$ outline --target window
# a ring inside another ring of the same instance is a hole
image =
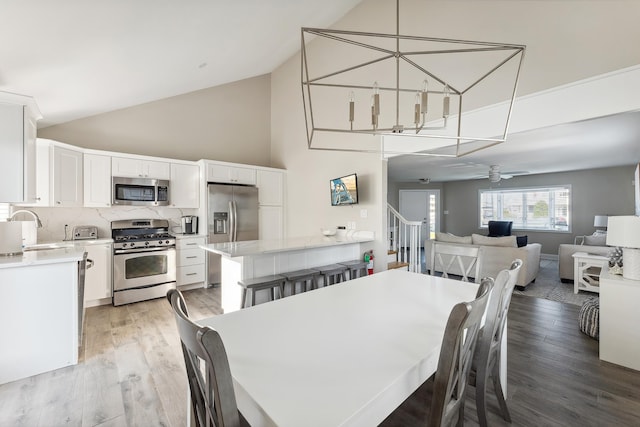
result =
[[[494,190],[480,190],[480,228],[487,227],[490,220],[500,220],[513,221],[513,229],[566,232],[570,232],[570,211],[571,189],[569,185],[551,187],[529,188],[518,188]]]

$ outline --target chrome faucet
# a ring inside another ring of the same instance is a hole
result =
[[[31,215],[34,219],[37,225],[37,228],[41,228],[43,227],[42,223],[40,219],[36,213],[32,211],[23,209],[19,209],[21,210],[14,211],[11,215],[8,220],[13,221],[14,216],[20,213],[26,213]]]

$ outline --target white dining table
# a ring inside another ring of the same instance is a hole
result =
[[[446,322],[453,306],[459,302],[474,300],[478,285],[444,278],[396,270],[390,270],[372,275],[255,306],[250,308],[198,321],[215,329],[220,333],[227,351],[239,409],[252,426],[310,427],[315,426],[375,426],[383,420],[435,372]]]

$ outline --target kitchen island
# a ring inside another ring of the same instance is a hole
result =
[[[0,384],[16,380],[78,363],[79,332],[80,322],[79,310],[78,263],[82,261],[85,253],[83,249],[71,248],[28,251],[23,254],[4,257],[0,257],[0,294],[4,300],[3,308],[0,312],[0,341],[3,349],[0,353]]]
[[[221,267],[222,271],[221,282],[221,305],[225,313],[239,310],[241,306],[241,288],[237,281],[271,275],[362,258],[364,250],[361,245],[374,241],[374,233],[361,231],[350,235],[341,237],[333,236],[320,236],[300,237],[272,240],[260,240],[220,243],[201,246],[206,250],[221,255]],[[258,293],[256,297],[258,302],[263,301],[266,296]]]

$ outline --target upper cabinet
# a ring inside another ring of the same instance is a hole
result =
[[[0,202],[35,202],[36,196],[36,150],[35,146],[36,134],[36,121],[42,117],[32,98],[4,92],[0,92],[0,144],[2,151],[0,158]]]
[[[208,163],[207,166],[206,176],[208,182],[227,183],[249,185],[256,185],[256,170],[252,168],[248,168],[224,165],[215,163]]]
[[[111,206],[111,156],[105,155],[88,154],[84,153],[84,207],[107,207]]]
[[[64,207],[78,207],[83,205],[83,152],[72,150],[56,146],[52,146],[53,164],[53,206]]]
[[[38,169],[36,180],[36,201],[33,205],[40,206],[67,207],[79,207],[83,205],[83,153],[69,146],[45,139],[38,139],[36,148]]]
[[[265,170],[257,170],[257,186],[259,190],[259,204],[262,205],[279,206],[283,205],[283,194],[284,190],[283,186],[284,182],[284,173],[282,172]]]
[[[171,170],[170,163],[158,161],[143,160],[134,158],[112,157],[112,176],[119,177],[125,177],[140,178],[138,177],[170,180]]]
[[[181,208],[199,208],[200,172],[199,165],[171,163],[170,195],[170,203],[172,207]]]

